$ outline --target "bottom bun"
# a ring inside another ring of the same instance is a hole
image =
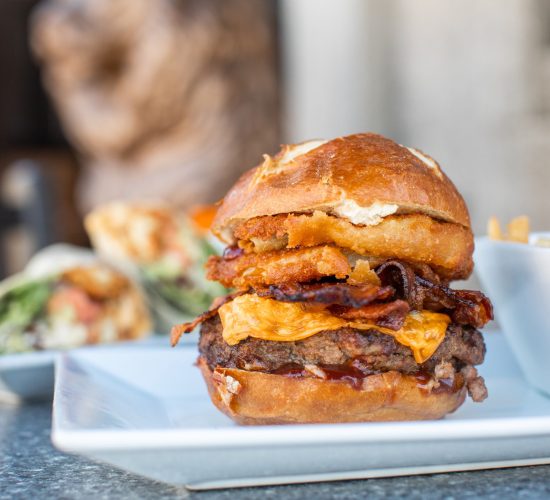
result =
[[[439,419],[454,411],[465,401],[466,389],[462,376],[458,374],[452,388],[448,387],[431,390],[427,389],[426,381],[394,371],[368,376],[363,379],[360,388],[354,388],[349,382],[338,380],[327,380],[311,377],[295,377],[219,367],[212,371],[203,358],[199,357],[198,363],[206,382],[211,399],[218,409],[240,424],[262,424],[321,423],[421,420]]]

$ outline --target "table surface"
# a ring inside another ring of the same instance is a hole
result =
[[[174,498],[226,499],[287,498],[291,499],[314,498],[318,499],[383,498],[473,498],[480,497],[500,499],[511,498],[550,498],[550,466],[543,466],[422,476],[297,485],[202,492],[189,492],[182,487],[176,487],[156,482],[124,472],[109,466],[59,452],[53,448],[50,441],[51,403],[38,403],[18,406],[0,403],[0,499],[35,498],[91,499],[104,498],[149,498],[170,499]]]

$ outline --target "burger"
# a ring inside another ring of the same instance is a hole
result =
[[[148,299],[158,333],[168,333],[175,322],[187,321],[208,308],[214,298],[228,292],[221,284],[206,280],[203,267],[209,256],[216,253],[202,227],[211,217],[208,207],[194,210],[192,214],[186,215],[172,206],[158,201],[115,201],[97,207],[85,219],[85,226],[95,250],[106,260],[122,268],[142,285]]]
[[[405,147],[379,135],[368,133],[283,147],[275,157],[265,156],[262,164],[245,173],[222,200],[211,229],[227,246],[223,256],[208,259],[207,276],[236,291],[214,301],[210,309],[192,322],[172,328],[172,344],[201,324],[198,362],[214,404],[238,424],[318,423],[439,419],[458,408],[468,395],[478,403],[487,397],[486,387],[475,366],[483,362],[486,348],[479,329],[492,319],[492,305],[481,292],[449,288],[450,281],[467,278],[472,273],[474,241],[465,201],[434,159],[418,150]]]

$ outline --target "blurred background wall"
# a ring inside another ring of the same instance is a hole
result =
[[[283,33],[282,37],[286,99],[285,138],[292,141],[315,137],[328,137],[364,130],[378,131],[406,144],[426,151],[438,160],[466,198],[476,232],[483,232],[488,218],[492,213],[506,219],[522,213],[529,215],[536,229],[550,229],[550,162],[550,2],[542,0],[387,0],[346,0],[335,3],[329,0],[282,0]]]
[[[219,199],[246,165],[253,165],[263,152],[276,149],[279,137],[279,113],[277,51],[276,4],[265,0],[44,0],[34,10],[31,22],[31,47],[42,68],[42,79],[55,105],[67,136],[81,158],[86,170],[78,191],[81,209],[86,210],[112,199],[161,198],[183,208]]]
[[[183,206],[216,200],[240,172],[254,165],[262,152],[274,152],[281,141],[300,141],[315,137],[331,137],[361,131],[376,131],[434,155],[467,199],[476,232],[483,233],[488,216],[494,213],[504,219],[523,213],[530,216],[535,229],[549,229],[550,197],[547,193],[550,182],[550,2],[543,0],[325,0],[132,0],[4,0],[0,5],[0,173],[9,173],[20,160],[32,160],[50,187],[47,195],[28,210],[31,230],[29,249],[38,224],[32,214],[44,209],[49,215],[50,239],[82,242],[79,215],[96,203],[115,197],[165,196]],[[24,198],[29,175],[2,175],[4,205],[13,205],[13,198]],[[3,211],[1,228],[13,227],[11,211]],[[16,268],[26,253],[20,250],[10,266]]]

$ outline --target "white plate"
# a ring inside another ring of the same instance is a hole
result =
[[[198,369],[193,366],[197,349],[189,346],[176,349],[159,347],[114,349],[110,348],[83,349],[64,354],[57,361],[52,442],[60,449],[81,454],[154,479],[197,489],[373,477],[550,463],[550,400],[528,387],[501,335],[489,332],[486,336],[488,347],[487,359],[481,370],[486,379],[490,397],[482,404],[468,402],[456,413],[441,421],[392,423],[251,427],[238,427],[214,408],[209,399]]]
[[[49,351],[34,352],[4,355],[0,355],[0,400],[13,400],[17,399],[32,400],[40,400],[52,398],[54,383],[54,363],[57,351]]]
[[[53,350],[39,351],[0,355],[0,401],[14,401],[21,400],[30,401],[51,399],[54,391],[54,366],[56,358],[63,351]],[[129,343],[141,346],[167,345],[168,341],[167,337],[159,337],[154,336],[138,341],[119,342],[108,347],[112,349],[119,349]],[[98,345],[87,348],[92,350],[99,349]]]

